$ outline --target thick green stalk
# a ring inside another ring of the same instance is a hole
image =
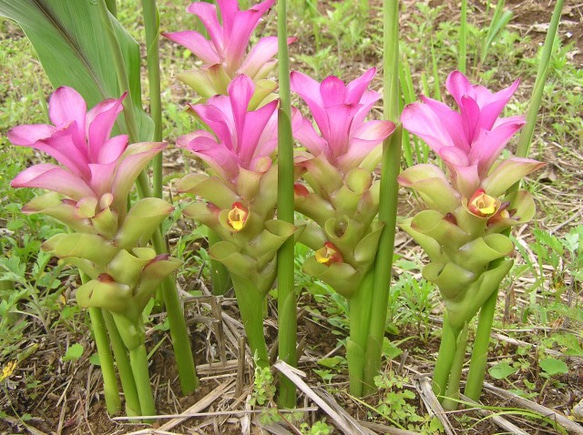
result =
[[[371,269],[365,276],[360,286],[348,301],[349,311],[349,315],[350,335],[347,341],[347,355],[349,375],[349,384],[350,394],[357,397],[362,397],[366,392],[374,388],[374,383],[371,379],[372,384],[366,385],[365,375],[367,344],[370,341],[369,334],[371,312],[373,309],[373,292],[375,277],[374,269]]]
[[[447,389],[448,379],[450,375],[454,359],[456,349],[456,345],[460,330],[453,329],[450,324],[448,318],[447,313],[445,313],[443,321],[441,341],[436,363],[434,369],[433,381],[432,383],[434,395],[443,397]]]
[[[278,219],[294,224],[294,192],[293,188],[294,178],[293,143],[291,124],[290,73],[287,38],[287,8],[286,0],[278,0],[278,41],[279,87],[280,103],[278,114]],[[292,366],[296,366],[297,362],[296,346],[297,338],[297,299],[294,286],[294,238],[290,237],[280,248],[278,252],[278,320],[279,358]],[[288,379],[282,376],[280,380],[278,402],[279,406],[285,408],[295,407],[296,397],[295,385]]]
[[[380,188],[379,221],[384,223],[374,267],[374,278],[372,295],[369,301],[370,318],[365,317],[369,322],[365,358],[364,390],[365,394],[374,391],[374,378],[378,373],[380,366],[383,340],[385,331],[393,256],[397,208],[398,187],[397,178],[400,171],[401,145],[401,129],[399,125],[396,130],[383,144],[383,150]],[[399,0],[384,0],[384,81],[385,85],[384,108],[385,118],[398,123],[399,115],[400,90],[399,85],[399,30],[398,26],[399,8]]]
[[[136,385],[142,415],[147,416],[152,416],[156,415],[156,409],[149,374],[147,354],[144,342],[141,345],[129,350],[130,362]]]
[[[212,294],[217,296],[220,295],[224,295],[231,285],[231,280],[230,275],[225,265],[215,260],[211,259],[210,262],[210,273],[212,288]],[[212,229],[208,228],[208,236],[209,248],[215,243],[222,240]]]
[[[162,281],[161,286],[169,323],[172,342],[182,391],[184,395],[189,395],[198,388],[199,382],[195,369],[195,365],[187,328],[177,291],[175,281],[172,276],[168,276]],[[166,245],[159,229],[154,233],[153,240],[154,247],[157,253],[161,253],[166,252]]]
[[[521,133],[517,147],[516,156],[524,158],[528,156],[536,122],[536,118],[539,110],[555,38],[560,20],[564,0],[557,0],[543,47],[543,52],[530,102],[525,125]],[[476,333],[475,345],[472,353],[465,393],[469,398],[477,401],[481,394],[487,362],[487,354],[498,292],[497,290],[481,308],[478,326]],[[518,188],[518,183],[511,188],[510,192],[516,192]]]
[[[163,134],[162,115],[160,88],[159,45],[159,16],[155,0],[142,0],[142,4],[146,38],[148,74],[150,98],[150,116],[154,123],[154,135],[153,140],[157,142],[162,141]],[[162,198],[162,182],[163,178],[162,167],[162,152],[153,159],[153,192],[155,197]]]
[[[442,403],[445,410],[453,410],[457,409],[458,401],[460,397],[460,385],[461,375],[465,359],[465,355],[468,331],[468,325],[466,322],[458,336],[456,342],[456,348],[446,390],[446,397]]]
[[[120,379],[125,398],[126,410],[127,416],[137,416],[144,415],[141,410],[139,399],[133,374],[126,348],[120,335],[116,325],[109,311],[103,310],[102,314],[109,334],[111,345],[113,349]]]
[[[459,38],[458,67],[459,72],[466,73],[466,56],[467,44],[467,0],[462,0],[461,4],[460,25]]]
[[[250,280],[241,277],[234,274],[231,274],[236,297],[248,342],[258,367],[269,367],[269,360],[263,327],[263,307],[264,297]]]
[[[475,401],[479,401],[483,385],[487,364],[488,348],[490,340],[490,335],[493,323],[498,295],[498,291],[495,291],[482,306],[480,309],[479,318],[471,357],[469,370],[464,393],[466,396]]]
[[[117,414],[121,409],[121,404],[113,360],[106,329],[101,308],[88,308],[91,321],[92,330],[94,335],[100,362],[104,385],[104,392],[107,411],[111,415]]]

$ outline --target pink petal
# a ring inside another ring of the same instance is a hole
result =
[[[216,141],[213,135],[209,132],[202,130],[198,130],[200,131],[193,132],[186,135],[181,136],[177,138],[177,146],[180,148],[187,149],[193,151],[190,145],[193,140],[199,137],[204,137],[208,139]]]
[[[220,95],[212,98],[208,100],[207,104],[202,104],[191,106],[195,112],[210,128],[225,145],[230,149],[234,150],[238,144],[232,140],[236,137],[234,131],[235,127],[233,117],[230,106],[229,97]],[[220,106],[223,110],[220,109],[216,106]]]
[[[276,121],[277,117],[276,110],[279,101],[273,101],[265,105],[255,111],[246,113],[245,125],[242,131],[242,135],[238,137],[239,149],[237,153],[239,157],[239,162],[241,166],[247,169],[251,169],[251,159],[260,152],[260,157],[264,157],[271,154],[277,144],[277,136]],[[259,141],[262,136],[266,146],[261,147]],[[270,129],[265,128],[269,123]]]
[[[235,127],[235,134],[238,139],[238,155],[241,151],[241,142],[243,138],[246,117],[249,104],[254,92],[254,85],[251,79],[244,75],[238,75],[231,83],[228,88],[229,98],[232,110]]]
[[[236,154],[221,144],[207,137],[199,136],[190,143],[188,149],[210,166],[213,170],[217,174],[227,181],[231,181],[235,179],[238,173],[239,166]]]
[[[104,144],[100,151],[97,159],[97,163],[102,164],[108,164],[116,161],[122,155],[126,148],[128,144],[128,135],[119,135],[114,137],[107,140]]]
[[[127,91],[118,99],[107,99],[97,105],[88,112],[86,121],[89,150],[89,155],[92,162],[98,162],[100,151],[105,142],[109,138],[112,129],[118,116],[123,110],[122,102],[127,97]],[[132,104],[130,101],[128,104]]]
[[[310,152],[313,156],[317,156],[327,150],[327,142],[319,135],[315,131],[311,122],[307,119],[302,117],[301,120],[294,122],[293,131],[294,138]]]
[[[466,134],[463,123],[463,116],[453,110],[443,103],[433,99],[422,96],[422,101],[433,111],[452,141],[455,146],[467,152],[470,150],[470,142]]]
[[[465,135],[467,139],[468,143],[472,144],[478,132],[480,125],[480,109],[478,105],[475,100],[467,96],[463,96],[461,100],[460,109],[460,113],[462,118]]]
[[[159,142],[146,142],[142,143],[137,143],[129,145],[124,153],[119,159],[112,184],[111,193],[115,196],[111,208],[119,212],[126,207],[127,196],[140,172],[144,169],[154,156],[163,150],[167,144]]]
[[[334,156],[338,157],[347,152],[348,150],[350,135],[350,131],[352,127],[353,117],[358,108],[350,105],[341,105],[343,106],[331,107],[327,107],[326,112],[328,117],[329,135],[323,134],[323,137],[327,140],[329,148]]]
[[[499,155],[513,135],[517,131],[526,123],[521,119],[517,119],[516,122],[510,122],[500,126],[491,131],[483,130],[480,131],[476,140],[472,146],[469,156],[471,162],[478,165],[479,172],[481,176],[486,176]]]
[[[470,164],[470,160],[465,152],[456,147],[444,147],[440,149],[438,154],[446,164],[449,164],[457,166],[467,166]]]
[[[84,197],[95,196],[94,193],[84,180],[58,166],[51,164],[39,164],[31,167],[25,170],[12,180],[11,187],[23,187],[40,188],[57,192],[69,197],[77,201]]]
[[[462,105],[462,98],[469,95],[472,91],[472,85],[464,74],[459,71],[454,71],[450,73],[446,80],[446,87],[449,92],[453,97],[457,104],[461,107]]]
[[[207,31],[214,45],[218,55],[222,57],[224,49],[224,41],[223,28],[219,23],[217,17],[217,12],[216,7],[212,4],[200,1],[191,4],[187,9],[188,12],[194,14],[201,20]]]
[[[440,118],[433,109],[428,104],[412,103],[405,107],[401,115],[401,120],[403,127],[411,133],[416,135],[426,142],[427,144],[434,152],[439,153],[440,150],[445,147],[455,146],[455,143],[447,130],[444,126],[443,121],[444,112]],[[457,126],[457,136],[463,133],[461,122],[457,113],[450,110],[447,122],[453,125],[456,118],[460,121]]]
[[[261,11],[253,9],[248,9],[250,10],[237,12],[231,23],[228,23],[224,15],[223,17],[225,41],[224,54],[229,72],[234,73],[242,64],[250,39],[251,35],[258,23],[262,15]],[[219,3],[225,3],[223,0]]]
[[[210,42],[199,33],[195,31],[181,31],[183,32],[167,33],[163,33],[164,36],[188,49],[206,64],[212,65],[217,64],[222,62],[221,56],[217,51],[214,44]]]
[[[8,140],[15,145],[22,146],[31,146],[36,142],[51,137],[57,130],[56,128],[50,125],[42,124],[36,124],[34,125],[25,125],[17,126],[9,130],[7,134]]]
[[[49,117],[55,126],[62,126],[73,121],[76,121],[77,131],[73,132],[75,143],[80,144],[85,142],[85,118],[87,110],[86,103],[82,97],[75,89],[65,86],[61,86],[55,90],[49,101]]]
[[[256,45],[252,48],[238,72],[253,78],[258,74],[262,67],[276,55],[278,51],[278,37],[264,37],[259,40]],[[288,43],[294,39],[292,38],[288,38]]]
[[[317,81],[302,73],[296,72],[295,71],[291,73],[290,78],[291,89],[295,92],[305,101],[308,106],[315,121],[323,135],[327,136],[329,133],[328,118],[324,109],[325,104],[320,94],[320,85]]]
[[[372,108],[377,101],[381,98],[380,94],[374,91],[366,90],[357,104],[360,106],[357,112],[354,116],[353,124],[358,125],[362,124]]]
[[[117,161],[113,161],[112,163],[106,164],[88,164],[91,175],[90,184],[92,189],[99,199],[104,194],[112,191],[111,187],[115,171],[117,165]]]
[[[86,154],[86,150],[79,149],[74,141],[73,132],[76,131],[76,126],[74,123],[65,129],[55,131],[52,136],[44,140],[32,144],[31,147],[47,153],[68,169],[73,173],[86,179],[89,177],[89,171],[87,167],[88,159]]]
[[[493,126],[506,105],[518,87],[520,81],[516,80],[511,86],[498,92],[491,96],[491,99],[483,104],[478,99],[478,105],[479,103],[481,108],[480,121],[480,125],[486,129],[492,129]]]
[[[364,74],[351,82],[346,86],[346,97],[345,102],[354,104],[358,103],[362,104],[361,99],[364,93],[367,89],[370,84],[376,73],[376,68],[372,68],[367,70]]]
[[[345,103],[346,88],[344,82],[338,78],[334,76],[329,76],[321,83],[320,88],[320,93],[325,107],[341,105]]]

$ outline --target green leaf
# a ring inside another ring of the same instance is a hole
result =
[[[90,356],[89,360],[91,364],[97,366],[101,366],[99,355],[98,353],[95,353]]]
[[[0,15],[16,21],[22,28],[31,42],[51,83],[56,87],[65,85],[75,88],[86,100],[89,108],[107,98],[118,98],[124,90],[120,90],[104,27],[101,21],[96,1],[28,0],[0,0]],[[141,60],[139,47],[135,40],[113,18],[117,37],[125,60],[130,86],[130,97],[136,112],[139,141],[150,141],[153,133],[153,123],[141,108],[140,69]]]
[[[494,366],[489,369],[489,373],[493,378],[498,379],[504,379],[513,374],[517,372],[518,368],[512,367],[508,362],[502,362]]]
[[[345,362],[345,358],[338,356],[334,356],[336,357],[324,358],[323,358],[317,361],[317,364],[328,368],[332,368],[336,367],[339,363]]]
[[[64,361],[76,361],[82,356],[84,349],[82,345],[78,343],[76,343],[69,347],[66,352],[63,358],[61,359]]]
[[[569,370],[567,364],[563,361],[552,358],[546,358],[548,359],[541,360],[539,364],[541,368],[545,372],[550,376],[561,374],[566,374]]]

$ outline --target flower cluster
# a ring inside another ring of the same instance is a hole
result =
[[[154,250],[143,246],[156,228],[174,209],[163,200],[152,198],[141,199],[127,212],[127,196],[139,174],[154,156],[164,148],[165,144],[157,142],[128,144],[128,135],[110,136],[117,118],[123,108],[122,103],[125,97],[105,100],[87,112],[85,100],[72,88],[60,87],[53,94],[49,102],[49,117],[54,125],[29,125],[17,126],[9,131],[8,138],[15,145],[31,147],[47,153],[62,165],[40,164],[32,166],[20,173],[12,182],[12,187],[35,187],[53,191],[35,198],[23,207],[24,213],[44,213],[66,224],[74,232],[54,236],[43,244],[44,249],[72,264],[76,265],[92,279],[77,291],[78,302],[85,307],[102,307],[136,320],[160,281],[179,266],[180,262],[165,255],[156,255]]]
[[[363,278],[370,268],[374,260],[382,227],[380,223],[374,219],[378,211],[378,182],[374,180],[372,171],[379,163],[380,154],[373,151],[394,131],[394,124],[388,121],[364,121],[379,97],[378,93],[367,89],[375,74],[375,69],[370,69],[358,78],[346,85],[337,77],[329,77],[320,83],[301,73],[293,72],[291,78],[291,87],[307,104],[318,128],[318,134],[311,121],[296,113],[294,117],[294,136],[307,151],[296,154],[296,165],[307,185],[298,183],[295,187],[295,202],[297,210],[314,221],[304,233],[303,241],[315,250],[315,256],[307,260],[303,266],[306,271],[330,284],[334,289],[348,298],[358,289]]]
[[[525,123],[521,117],[499,118],[501,112],[518,86],[518,82],[497,93],[492,93],[484,87],[472,85],[462,73],[455,71],[448,77],[446,85],[459,107],[459,112],[451,109],[443,103],[427,98],[406,107],[401,116],[404,128],[422,138],[443,160],[448,170],[447,176],[438,166],[423,164],[408,168],[399,177],[400,184],[416,191],[428,208],[401,223],[401,227],[421,245],[429,256],[430,262],[423,270],[424,277],[438,286],[445,300],[451,325],[459,327],[469,320],[495,290],[512,265],[512,260],[502,260],[513,252],[514,246],[504,231],[512,226],[528,221],[534,214],[534,202],[526,190],[512,193],[508,190],[522,178],[543,165],[538,161],[522,158],[510,158],[500,161],[498,157],[512,136]],[[500,259],[495,265],[491,262]]]
[[[218,94],[226,95],[228,86],[235,77],[242,74],[252,79],[256,85],[256,96],[252,102],[253,108],[278,87],[274,81],[267,79],[268,74],[275,68],[277,62],[273,58],[277,54],[278,41],[276,36],[260,38],[256,45],[247,52],[251,36],[263,14],[271,8],[276,0],[266,0],[244,11],[240,10],[236,1],[228,0],[218,0],[218,8],[223,22],[219,22],[217,6],[201,1],[193,3],[187,8],[188,12],[198,17],[206,29],[211,40],[206,39],[201,33],[194,31],[184,31],[173,33],[163,33],[166,37],[190,50],[203,62],[201,66],[179,74],[177,78],[195,90],[204,100]],[[289,38],[288,43],[294,42],[295,38]]]

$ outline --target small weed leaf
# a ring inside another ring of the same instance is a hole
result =
[[[565,374],[569,372],[568,367],[566,363],[560,360],[552,358],[546,358],[548,359],[541,360],[539,364],[541,368],[544,372],[550,376],[554,376],[560,374]]]
[[[501,379],[505,379],[510,376],[516,373],[518,369],[512,366],[506,362],[502,362],[494,366],[489,369],[489,374],[494,378],[499,380]]]
[[[76,343],[69,347],[66,352],[62,359],[64,361],[76,361],[82,356],[84,349],[82,345],[78,343]]]

